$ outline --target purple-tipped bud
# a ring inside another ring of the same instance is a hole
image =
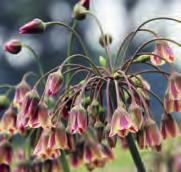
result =
[[[109,136],[111,137],[115,135],[116,134],[120,137],[125,137],[129,132],[136,133],[138,130],[137,126],[135,125],[131,119],[131,117],[129,113],[123,108],[120,105],[115,111],[112,118],[111,123],[111,130]]]
[[[12,54],[17,54],[21,51],[22,47],[22,45],[20,41],[18,40],[11,40],[5,43],[3,48],[4,50],[5,51]]]
[[[167,139],[169,137],[175,138],[177,136],[178,132],[177,128],[178,130],[177,124],[173,117],[172,118],[171,114],[164,114],[164,115],[161,122],[161,126],[160,128],[163,139]]]
[[[88,5],[82,2],[84,1],[81,2],[77,2],[79,3],[75,4],[73,11],[73,17],[78,20],[82,20],[86,18],[86,14],[85,13],[88,9],[83,5]],[[86,0],[85,1],[86,3]]]
[[[87,115],[86,111],[81,104],[77,104],[79,105],[75,105],[71,110],[69,114],[68,129],[71,134],[73,134],[77,133],[82,134],[86,132],[87,130],[88,124]]]
[[[60,70],[57,71],[52,73],[48,76],[48,77],[45,88],[45,94],[49,96],[55,96],[61,88],[63,84],[63,76]]]
[[[13,101],[13,105],[18,108],[20,108],[21,104],[22,106],[22,102],[24,98],[24,96],[25,96],[27,92],[29,92],[31,88],[30,87],[26,81],[24,80],[22,80],[16,87],[15,95]]]
[[[38,34],[44,32],[46,28],[46,24],[41,20],[37,18],[38,19],[35,19],[22,26],[19,30],[20,33],[23,34]]]

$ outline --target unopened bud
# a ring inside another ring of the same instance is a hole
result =
[[[111,35],[109,34],[105,34],[101,36],[99,40],[99,42],[102,47],[106,47],[110,45],[111,44],[113,40]]]
[[[78,3],[74,6],[73,13],[73,17],[78,20],[82,20],[86,18],[86,14],[84,13],[88,10],[86,8],[79,3]]]
[[[38,19],[35,19],[22,26],[19,30],[20,33],[23,34],[38,34],[44,32],[46,28],[46,24],[41,20],[37,18]]]
[[[17,54],[21,51],[22,47],[22,45],[20,41],[18,40],[11,40],[7,42],[4,44],[4,48],[3,46],[4,51],[8,52],[12,54]]]
[[[6,109],[4,108],[8,107],[9,103],[9,100],[7,96],[5,95],[0,95],[0,111]]]

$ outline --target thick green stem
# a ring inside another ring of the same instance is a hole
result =
[[[66,155],[65,150],[64,152],[62,149],[61,154],[60,158],[59,158],[62,165],[63,171],[64,172],[70,172],[70,168],[66,158]]]
[[[137,172],[146,172],[146,170],[143,163],[138,151],[136,145],[132,136],[130,132],[126,137],[126,138],[130,152],[134,162],[137,168]]]

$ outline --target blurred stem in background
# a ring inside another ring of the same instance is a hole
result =
[[[74,36],[73,38],[74,34],[73,36],[73,31],[70,36],[70,37],[67,48],[67,57],[71,56],[72,52],[72,48],[73,42],[74,38],[73,40]],[[66,87],[68,87],[67,83],[68,84],[70,80],[70,72],[68,72],[66,76]],[[77,21],[75,20],[73,20],[72,29],[76,29],[75,28],[77,24]],[[71,58],[68,62],[69,65],[71,62]],[[68,71],[70,68],[70,66],[68,66],[67,69]]]

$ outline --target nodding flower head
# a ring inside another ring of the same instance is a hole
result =
[[[34,89],[30,91],[26,93],[26,94],[22,102],[21,111],[21,112],[23,115],[24,116],[28,118],[30,118],[30,116],[32,116],[36,113],[38,108],[39,98],[38,94]]]
[[[5,51],[12,54],[17,54],[21,51],[22,47],[22,45],[20,41],[18,40],[14,40],[16,39],[12,40],[11,40],[5,43],[4,46],[4,51]]]
[[[177,124],[173,117],[172,118],[171,114],[164,114],[162,119],[160,128],[163,139],[167,139],[169,137],[175,138],[177,136],[178,132],[177,128],[178,130]]]
[[[50,133],[51,131],[49,132],[43,131],[35,148],[33,154],[39,158],[40,159],[45,159],[43,160],[50,159],[55,159],[60,156],[60,150],[48,147],[48,145],[50,137]]]
[[[86,18],[86,14],[85,13],[88,9],[89,11],[89,6],[90,0],[81,0],[81,1],[75,4],[73,11],[73,17],[78,20],[82,20]]]
[[[15,95],[13,101],[13,105],[18,108],[20,108],[22,104],[22,102],[24,98],[24,96],[25,96],[27,92],[29,92],[31,88],[30,87],[28,84],[25,80],[23,80],[16,86]]]
[[[146,119],[144,126],[144,134],[146,141],[145,139],[146,143],[146,147],[153,147],[153,148],[157,146],[161,145],[161,135],[157,125],[155,121],[154,122],[151,118],[147,118],[149,119]]]
[[[65,150],[63,149],[68,149],[68,142],[66,132],[64,128],[52,128],[52,131],[50,133],[49,139],[47,147],[48,149],[52,149],[57,150],[55,149],[60,149]]]
[[[5,164],[9,165],[12,161],[13,151],[11,145],[7,142],[2,142],[0,145],[0,164]]]
[[[10,134],[15,134],[17,131],[16,122],[17,116],[15,112],[12,107],[9,107],[8,110],[6,110],[1,119],[0,124],[0,128],[1,132],[4,132]]]
[[[74,134],[77,133],[82,134],[86,132],[87,130],[88,125],[87,114],[86,110],[85,110],[81,104],[78,104],[74,106],[69,113],[68,125],[68,129],[70,133]]]
[[[46,28],[46,24],[41,20],[37,18],[38,19],[35,19],[22,26],[19,30],[20,33],[23,34],[38,34],[44,32]]]
[[[115,135],[116,134],[120,137],[125,137],[129,132],[136,133],[138,130],[137,126],[134,124],[129,113],[122,107],[120,106],[118,106],[113,115],[111,122],[111,130],[109,136],[111,137]]]
[[[180,112],[181,110],[181,74],[180,74],[176,72],[172,72],[170,76],[168,81],[168,85],[165,93],[164,102],[164,106],[168,114],[169,113],[176,112]]]
[[[136,123],[137,128],[140,129],[143,123],[143,110],[138,104],[134,103],[132,103],[129,108],[129,113],[131,116],[131,118],[134,123],[135,125]]]
[[[151,56],[151,61],[154,65],[159,66],[164,64],[166,60],[167,62],[171,63],[175,61],[175,57],[171,48],[168,44],[167,42],[163,41],[159,41],[158,43],[157,41],[154,52],[155,55]],[[158,57],[159,55],[161,57]],[[157,54],[158,56],[156,56]],[[164,59],[161,59],[162,58]],[[164,60],[165,58],[165,61]]]
[[[52,73],[48,76],[48,77],[45,88],[45,94],[49,96],[55,96],[61,88],[63,84],[63,76],[60,70],[57,71]]]

